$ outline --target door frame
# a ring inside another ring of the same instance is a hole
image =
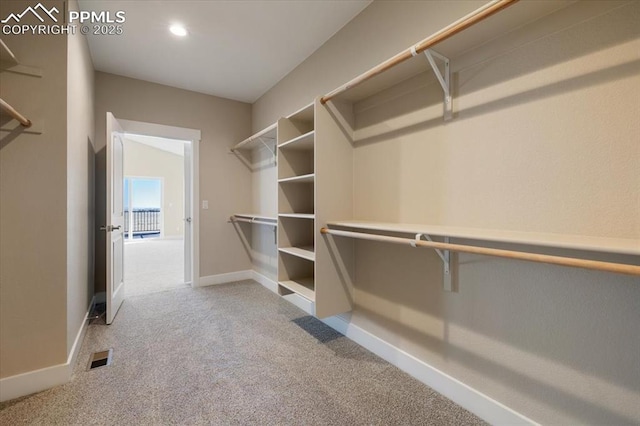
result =
[[[199,206],[200,202],[199,185],[199,145],[201,138],[201,131],[197,129],[185,128],[130,120],[118,119],[123,128],[125,135],[128,133],[140,135],[153,136],[186,141],[190,141],[192,150],[191,163],[189,172],[191,180],[191,210],[192,214],[191,231],[191,265],[185,265],[185,269],[190,266],[191,278],[190,287],[198,287],[200,278],[199,235]]]

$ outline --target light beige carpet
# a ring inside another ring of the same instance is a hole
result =
[[[0,405],[0,425],[360,425],[481,425],[481,420],[297,308],[253,281],[237,283],[193,289],[187,288],[127,298],[112,325],[90,324],[71,383]],[[91,352],[113,348],[113,365],[86,372]]]
[[[180,239],[155,239],[137,239],[131,242],[125,242],[124,254],[125,293],[127,297],[172,289],[185,286],[184,279],[184,241]]]

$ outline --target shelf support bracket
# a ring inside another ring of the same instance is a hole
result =
[[[434,249],[443,262],[443,290],[449,292],[453,291],[451,270],[450,269],[450,251],[448,250]],[[423,235],[427,241],[434,242],[429,235],[421,233],[417,233],[415,236],[415,242],[420,241]],[[444,242],[448,244],[449,242],[449,237],[444,237]],[[412,246],[416,247],[416,243],[413,243]]]
[[[267,149],[273,156],[274,160],[274,164],[277,161],[276,158],[277,153],[276,155],[275,149],[272,149],[265,141],[262,137],[258,137],[258,139]]]
[[[448,58],[432,49],[428,49],[423,52],[432,68],[434,73],[444,92],[444,120],[447,121],[453,117],[452,100],[450,78],[450,62]],[[436,58],[443,62],[444,66],[444,72],[441,72],[440,69],[436,63],[434,58]]]

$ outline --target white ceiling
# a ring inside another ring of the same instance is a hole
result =
[[[109,11],[113,13],[120,10],[125,12],[126,20],[122,25],[123,35],[87,35],[95,68],[98,70],[236,100],[252,103],[298,65],[369,4],[372,0],[199,0],[165,1],[145,0],[129,1],[109,0],[79,0],[80,9],[84,11]],[[167,31],[172,23],[181,23],[189,30],[189,36],[180,38]]]
[[[126,133],[125,137],[125,141],[131,141],[147,145],[157,149],[169,152],[180,156],[184,156],[184,143],[187,142],[178,140],[152,136],[138,135]]]

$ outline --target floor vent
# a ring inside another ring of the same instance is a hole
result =
[[[112,361],[112,349],[102,351],[93,353],[90,359],[89,364],[88,371],[93,369],[110,365]]]

